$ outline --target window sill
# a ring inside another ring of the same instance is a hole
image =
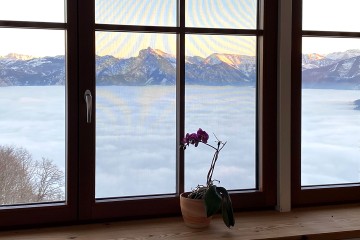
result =
[[[201,230],[187,228],[179,217],[106,223],[100,224],[92,224],[50,228],[34,229],[0,232],[0,239],[11,239],[15,240],[24,239],[30,240],[41,239],[63,240],[68,239],[85,240],[94,239],[98,240],[107,239],[217,239],[320,239],[347,239],[360,237],[360,205],[356,204],[349,205],[327,206],[295,209],[291,212],[287,213],[282,213],[275,211],[241,212],[236,214],[236,224],[234,228],[228,230],[224,225],[220,216],[216,216],[213,220],[209,228]]]

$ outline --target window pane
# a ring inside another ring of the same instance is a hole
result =
[[[221,181],[221,185],[228,189],[256,189],[256,67],[256,37],[222,36],[188,35],[186,39],[186,81],[185,126],[186,132],[196,132],[200,127],[210,135],[209,144],[215,145],[214,133],[221,141],[228,141],[225,147],[221,152],[212,178]],[[196,149],[192,146],[186,149],[185,156],[185,190],[190,190],[200,184],[205,185],[208,172],[214,152],[210,147],[201,144]]]
[[[360,20],[359,10],[360,8],[360,0],[303,0],[303,29],[306,30],[336,31],[343,31],[356,32],[360,31],[360,25],[358,24]]]
[[[96,90],[97,94],[96,109],[96,198],[171,193],[175,193],[176,169],[176,108],[175,104],[176,58],[175,54],[176,42],[176,35],[163,34],[118,33],[96,32]]]
[[[257,0],[186,0],[186,26],[189,27],[214,28],[225,28],[248,29],[255,29],[257,20]]]
[[[66,164],[65,129],[65,41],[65,32],[61,30],[30,30],[0,29],[0,87],[0,205],[55,201],[65,201],[65,168]]]
[[[0,20],[28,21],[49,22],[64,22],[65,17],[64,10],[64,0],[10,0],[0,0]]]
[[[324,38],[303,38],[302,95],[302,150],[301,181],[303,186],[312,185],[351,183],[359,182],[360,128],[360,97],[359,93],[360,67],[360,39]]]
[[[158,1],[150,0],[96,0],[95,11],[95,18],[96,23],[103,24],[137,25],[158,26],[176,26],[176,12],[177,0],[156,0]]]

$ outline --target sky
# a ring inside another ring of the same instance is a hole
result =
[[[60,22],[64,22],[65,17],[64,8],[64,0],[11,0],[0,0],[0,19],[3,20],[33,21],[37,21]]]
[[[96,22],[102,23],[130,24],[176,26],[176,0],[155,1],[147,0],[130,0],[126,1],[116,0],[96,0]],[[255,29],[256,0],[186,0],[187,9],[186,24],[191,27],[215,27],[224,28],[233,27]],[[360,0],[303,0],[304,15],[303,20],[303,30],[319,30],[360,31],[360,15],[358,11],[360,4]],[[65,32],[61,30],[27,30],[21,29],[13,30],[1,28],[0,36],[7,36],[0,39],[0,57],[13,52],[36,56],[63,55],[65,51]],[[0,0],[0,20],[65,22],[64,0],[35,0],[31,1],[25,0]],[[102,55],[111,54],[119,58],[124,57],[137,56],[139,50],[150,46],[171,54],[175,54],[175,36],[153,36],[153,34],[141,34],[127,35],[119,38],[109,35],[98,41],[97,54]],[[206,57],[214,52],[221,53],[229,53],[251,55],[255,54],[255,44],[254,39],[243,37],[226,39],[219,36],[209,36],[205,37],[192,37],[193,42],[189,40],[186,55]],[[360,40],[338,38],[334,39],[304,39],[303,48],[303,53],[318,53],[322,54],[350,49],[360,49]],[[152,7],[147,6],[148,1],[152,3]]]
[[[97,45],[96,54],[101,56],[110,55],[120,58],[127,58],[137,56],[140,49],[144,49],[150,46],[155,49],[159,49],[167,53],[175,55],[176,53],[176,34],[160,34],[138,33],[125,33],[103,32],[97,32],[96,37]],[[213,53],[220,53],[237,54],[255,56],[256,37],[250,36],[236,36],[196,35],[187,35],[185,46],[186,47],[185,54],[188,56],[195,56],[206,57]]]
[[[360,32],[360,13],[359,15],[360,4],[360,0],[303,0],[303,30],[341,31]],[[330,52],[343,51],[350,49],[360,49],[360,39],[330,38],[314,38],[312,37],[303,39],[303,53],[316,53],[325,54]]]
[[[358,0],[303,0],[303,30],[317,30],[340,31],[360,31],[360,27],[359,23],[360,19],[359,11],[360,7],[360,1]]]
[[[16,53],[38,57],[50,56],[63,55],[65,54],[65,30],[56,30],[24,29],[20,29],[0,28],[0,36],[2,36],[0,39],[0,56],[4,56],[10,53]]]
[[[38,57],[60,55],[64,55],[65,51],[65,34],[64,30],[52,30],[16,29],[0,28],[0,57],[12,53],[19,53]],[[46,21],[53,22],[64,22],[65,17],[63,0],[14,0],[0,0],[0,20],[34,21],[38,21],[42,22]]]
[[[256,0],[188,0],[186,3],[186,25],[189,27],[206,27],[255,29],[256,25]],[[116,1],[96,0],[96,23],[135,25],[134,24],[144,25],[165,26],[171,27],[176,26],[176,0],[158,1],[155,2],[151,0],[139,1]],[[140,49],[151,47],[175,55],[176,51],[176,36],[173,34],[135,34],[113,33],[97,33],[97,54],[102,56],[107,55],[112,55],[121,58],[125,58],[136,56]],[[254,56],[256,43],[254,37],[226,37],[225,36],[197,36],[187,37],[186,42],[186,55],[206,57],[213,53],[228,53],[250,55]]]
[[[176,0],[159,1],[145,0],[122,1],[118,0],[96,0],[96,23],[153,25],[158,26],[176,26]],[[213,27],[226,28],[233,27],[255,29],[256,0],[187,0],[187,26],[194,27]],[[7,36],[0,39],[0,57],[13,52],[36,56],[63,55],[65,51],[65,33],[61,30],[44,31],[16,29],[17,30],[0,29],[1,36]],[[172,34],[161,34],[157,36],[153,34],[107,34],[97,33],[97,55],[113,55],[120,58],[126,58],[138,55],[139,50],[149,47],[155,48],[171,54],[176,54],[176,36]],[[10,1],[0,0],[1,7],[0,12],[0,20],[42,21],[57,22],[64,22],[64,4],[62,0],[37,0],[33,1],[23,0],[16,0]],[[187,55],[206,57],[213,53],[227,53],[251,55],[255,55],[255,37],[233,37],[209,36],[205,37],[195,36],[188,39]],[[148,8],[147,2],[151,2],[152,7]],[[201,15],[197,9],[202,8]]]

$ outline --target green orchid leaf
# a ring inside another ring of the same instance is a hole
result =
[[[232,203],[230,197],[230,196],[225,188],[221,187],[217,187],[217,192],[221,193],[222,198],[221,205],[222,214],[223,220],[226,226],[229,228],[235,225],[235,221],[233,213]]]
[[[208,190],[207,190],[204,198],[207,215],[207,217],[209,217],[216,213],[220,208],[221,206],[222,198],[220,194],[216,191],[216,187],[217,186],[214,185],[210,186]]]

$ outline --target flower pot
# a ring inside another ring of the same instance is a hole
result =
[[[185,225],[192,228],[203,228],[208,227],[211,221],[212,217],[207,217],[206,215],[206,211],[204,201],[203,199],[191,199],[186,196],[190,193],[185,192],[187,193],[182,193],[180,196],[180,205],[183,218]]]

